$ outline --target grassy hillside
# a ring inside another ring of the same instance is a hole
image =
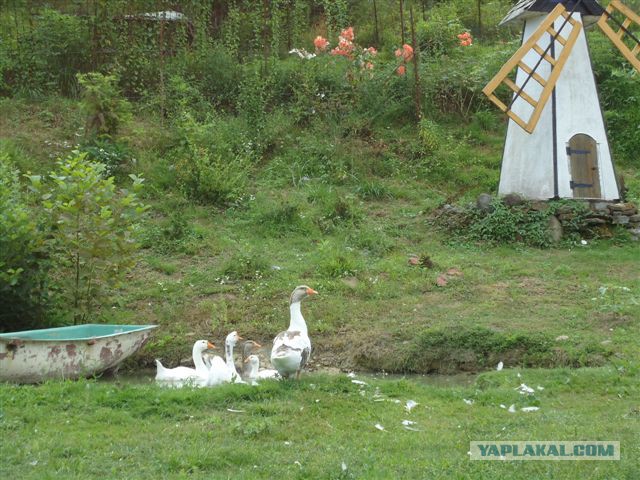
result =
[[[250,167],[242,196],[225,208],[192,202],[176,189],[176,133],[153,118],[139,114],[120,136],[133,153],[125,169],[143,173],[147,179],[146,201],[152,205],[134,269],[98,313],[101,322],[160,323],[158,332],[132,365],[150,365],[156,356],[172,364],[187,356],[193,339],[204,337],[219,341],[232,329],[266,344],[288,323],[287,297],[296,284],[308,283],[322,295],[303,306],[316,348],[315,366],[410,372],[447,372],[488,369],[501,360],[520,366],[595,366],[614,359],[631,359],[637,350],[639,290],[637,245],[621,235],[613,239],[590,238],[585,246],[578,237],[567,238],[558,248],[538,249],[524,245],[504,246],[466,240],[437,228],[431,220],[433,210],[444,202],[465,198],[472,202],[477,191],[493,191],[499,170],[502,124],[487,130],[474,125],[439,124],[444,144],[432,158],[413,160],[398,151],[405,143],[420,142],[410,132],[381,128],[365,139],[331,131],[329,126],[285,132],[265,163]],[[4,147],[23,170],[46,171],[56,156],[72,150],[83,118],[75,102],[54,99],[40,104],[8,99],[0,104]],[[430,267],[408,264],[410,255],[431,259]],[[449,165],[431,163],[450,155],[449,147],[459,151]],[[441,274],[448,278],[447,286],[436,285]],[[206,126],[213,136],[219,123]],[[441,173],[439,184],[431,179]]]

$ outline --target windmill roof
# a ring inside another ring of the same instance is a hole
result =
[[[593,0],[521,0],[515,5],[514,5],[499,25],[503,25],[518,20],[523,21],[541,14],[550,12],[559,3],[563,4],[568,11],[572,11],[579,12],[583,19],[583,24],[588,25],[597,21],[604,11],[597,1]]]

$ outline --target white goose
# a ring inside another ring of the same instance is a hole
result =
[[[202,386],[206,385],[209,375],[209,371],[203,360],[203,355],[204,351],[211,348],[215,348],[213,344],[206,340],[199,340],[194,343],[192,350],[192,355],[195,369],[181,366],[174,368],[165,368],[157,358],[156,361],[157,371],[155,379],[158,384],[164,386],[171,386],[176,388],[180,388],[187,384],[192,384],[198,386]]]
[[[288,329],[280,333],[275,337],[271,354],[271,363],[277,371],[282,377],[289,377],[295,373],[297,380],[302,369],[308,362],[311,352],[311,343],[309,338],[306,324],[301,312],[301,301],[308,296],[317,294],[316,291],[307,286],[303,285],[295,288],[290,297],[290,323]]]
[[[244,341],[242,353],[242,378],[249,383],[251,383],[249,377],[253,368],[253,363],[247,362],[247,359],[252,355],[254,351],[263,347],[259,343],[250,340],[245,342]],[[277,379],[281,378],[277,370],[273,369],[265,369],[259,370],[259,358],[256,354],[258,365],[255,369],[255,378],[260,379]]]
[[[259,363],[259,357],[254,354],[250,354],[244,361],[245,381],[251,385],[254,386],[258,385],[257,381],[258,377]]]
[[[219,356],[215,356],[210,359],[208,375],[207,386],[215,386],[224,383],[234,382],[235,383],[243,383],[241,378],[236,369],[233,358],[233,350],[238,340],[242,339],[235,330],[226,336],[225,345],[225,353],[226,361]]]

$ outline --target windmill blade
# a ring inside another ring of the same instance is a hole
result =
[[[616,46],[636,70],[640,72],[640,61],[637,57],[640,52],[640,41],[637,36],[631,32],[630,27],[640,25],[640,17],[628,7],[618,0],[612,0],[605,12],[599,19],[598,24],[603,32]],[[624,20],[620,22],[612,16],[615,12],[624,16]],[[608,22],[611,21],[615,23],[619,28],[616,32]],[[631,49],[627,43],[633,44]]]
[[[568,12],[562,4],[558,4],[548,15],[531,35],[505,64],[489,83],[483,88],[483,93],[518,125],[529,133],[533,132],[543,110],[554,88],[582,28],[582,24],[572,17],[572,12]],[[511,89],[514,93],[511,103],[507,106],[495,95],[495,91],[502,83]],[[533,108],[527,118],[523,118],[511,109],[520,97]],[[543,88],[536,99],[524,91],[527,84],[532,78]],[[517,66],[528,75],[519,85],[509,77]],[[537,71],[543,60],[551,66],[547,79]],[[538,59],[533,67],[525,63],[524,57],[533,52],[537,53]],[[546,33],[552,36],[552,40],[545,50],[538,43]],[[551,48],[557,42],[563,46],[559,56],[555,58],[550,54]],[[561,17],[565,20],[556,32],[554,27],[555,21]]]

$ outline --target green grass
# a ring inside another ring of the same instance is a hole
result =
[[[637,372],[618,367],[578,370],[505,370],[480,376],[472,386],[434,386],[415,380],[383,380],[361,377],[368,385],[358,386],[345,376],[308,375],[300,383],[265,381],[259,387],[239,386],[194,390],[165,390],[150,384],[125,384],[100,381],[50,382],[40,386],[4,386],[0,388],[1,473],[10,478],[344,478],[523,479],[549,477],[556,479],[631,479],[638,472],[640,453],[637,437],[640,419],[638,399],[640,391]],[[602,440],[621,441],[620,462],[470,462],[467,453],[471,440]],[[538,406],[538,411],[509,413],[499,405]],[[521,396],[514,388],[523,382],[537,390],[532,396]],[[407,414],[403,405],[409,398],[420,404]],[[401,421],[411,419],[419,431],[404,430]],[[474,400],[469,406],[462,399]]]

